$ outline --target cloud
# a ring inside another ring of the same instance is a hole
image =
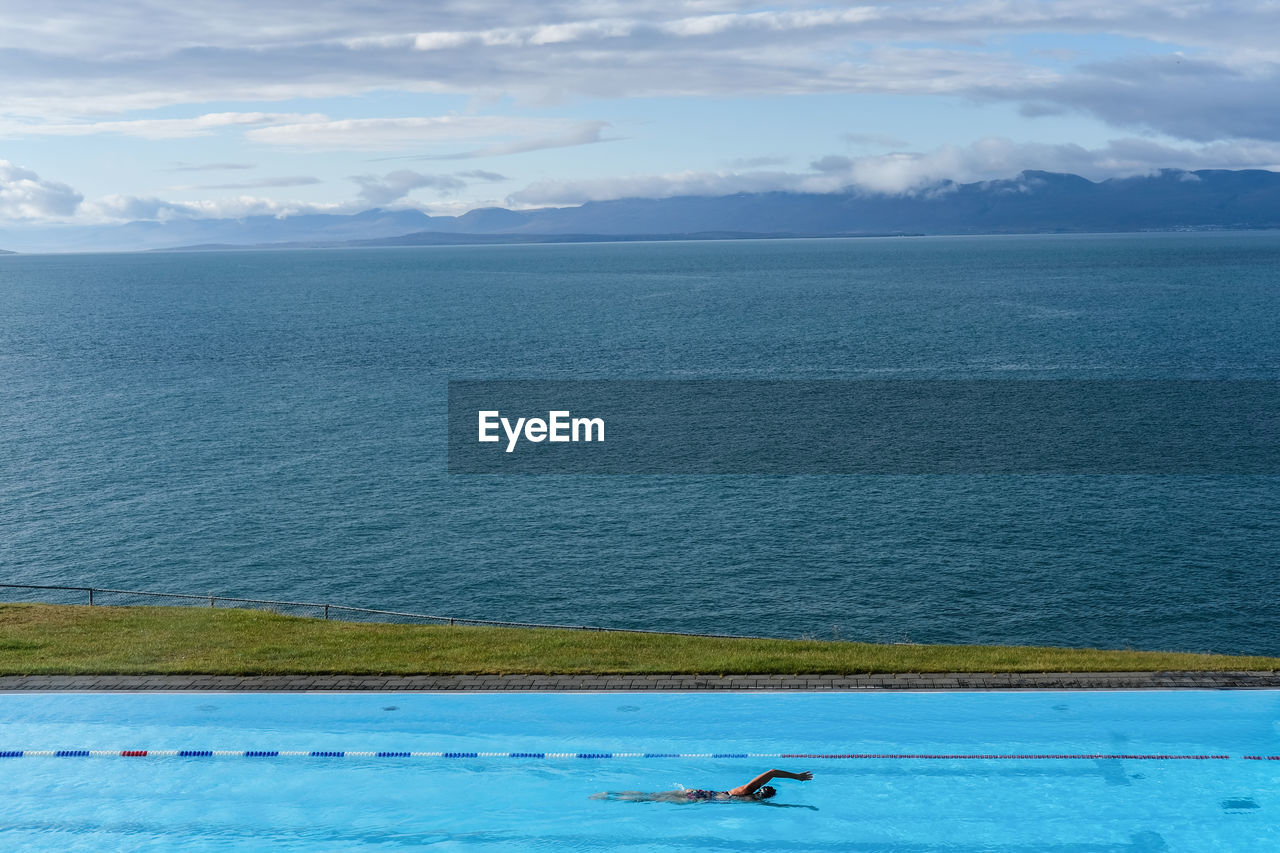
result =
[[[402,150],[413,147],[476,146],[467,150],[411,155],[385,159],[468,159],[598,143],[608,122],[473,115],[457,115],[333,120],[322,114],[247,112],[209,113],[191,118],[56,123],[48,122],[0,122],[0,137],[122,135],[157,140],[203,137],[227,128],[248,128],[245,136],[250,142],[310,150]],[[195,166],[181,165],[171,170],[180,171],[250,168],[247,164],[221,163]]]
[[[853,159],[849,157],[837,155],[827,155],[809,164],[816,171],[827,173],[834,173],[843,172],[851,169],[854,163]]]
[[[37,220],[72,216],[83,200],[83,196],[66,184],[42,179],[33,171],[19,167],[6,160],[0,160],[0,218],[15,220]]]
[[[462,152],[445,152],[412,156],[423,159],[463,159],[601,142],[600,133],[608,124],[600,121],[574,122],[550,119],[471,115],[450,116],[355,119],[291,123],[252,129],[245,135],[253,142],[312,150],[401,150],[414,147],[433,147],[481,144],[479,148]]]
[[[822,179],[806,182],[809,188],[819,191],[851,186],[868,191],[892,194],[920,191],[946,180],[959,183],[1010,178],[1027,169],[1071,173],[1095,180],[1152,173],[1164,168],[1197,169],[1234,168],[1280,168],[1280,143],[1225,142],[1193,147],[1170,146],[1143,139],[1117,139],[1095,149],[1072,144],[1019,143],[992,136],[965,146],[944,146],[928,152],[902,152],[853,158],[828,157],[816,162]]]
[[[1239,140],[1223,141],[1192,147],[1181,147],[1162,144],[1149,139],[1137,138],[1112,140],[1105,149],[1099,149],[1099,167],[1107,171],[1107,176],[1120,176],[1150,172],[1163,168],[1194,170],[1201,169],[1257,169],[1280,170],[1280,143],[1261,141]]]
[[[363,203],[379,207],[398,201],[416,189],[429,188],[447,196],[476,182],[492,183],[509,180],[505,175],[485,170],[472,170],[446,174],[425,174],[410,170],[397,170],[381,176],[367,175],[353,176],[349,179],[359,184],[358,198]]]
[[[511,141],[473,150],[433,156],[424,156],[419,159],[469,159],[525,153],[534,151],[592,144],[615,140],[601,138],[601,132],[609,123],[600,121],[592,121],[583,123],[562,133],[546,136]]]
[[[343,205],[306,203],[295,201],[282,201],[246,196],[209,200],[171,201],[154,197],[143,197],[128,195],[110,195],[82,204],[83,220],[93,222],[132,221],[168,221],[186,219],[227,218],[242,218],[252,216],[273,216],[280,217],[303,214],[344,212]]]
[[[737,171],[715,172],[686,171],[677,173],[627,176],[612,178],[536,182],[508,196],[508,203],[517,207],[553,205],[576,205],[584,202],[625,198],[661,198],[679,196],[720,196],[743,192],[763,192],[800,189],[804,180],[803,176],[783,172]]]
[[[764,10],[750,0],[662,0],[626,5],[612,0],[561,0],[553,4],[511,4],[505,0],[440,0],[424,8],[392,0],[367,0],[361,3],[280,1],[265,15],[260,4],[237,0],[214,4],[164,4],[154,0],[121,0],[107,16],[93,4],[60,4],[57,10],[11,3],[0,38],[7,82],[0,96],[0,114],[61,117],[215,101],[323,98],[377,91],[513,95],[529,103],[576,97],[838,93],[954,94],[1014,101],[1029,110],[1080,109],[1122,128],[1140,126],[1198,140],[1232,137],[1277,138],[1272,100],[1280,54],[1274,3],[1255,0],[1136,0],[1120,4],[1110,0],[899,0],[893,3],[824,4],[816,0],[788,0]],[[345,146],[370,128],[311,129],[265,136],[281,144]],[[208,133],[212,128],[184,119],[158,119],[110,131],[164,138]],[[1195,56],[1176,77],[1145,54],[1155,49]],[[1070,42],[1048,51],[1034,40],[1048,32]],[[1111,55],[1131,42],[1132,57],[1108,64],[1094,61]],[[1183,117],[1177,116],[1180,90],[1189,95]]]
[[[204,190],[279,188],[310,185],[322,183],[321,179],[313,176],[286,176],[288,177],[265,178],[245,182],[179,187],[174,187],[173,190]]]
[[[410,170],[397,170],[380,177],[364,175],[350,177],[360,186],[358,196],[363,202],[378,207],[386,205],[403,198],[415,189],[430,188],[446,194],[466,187],[468,183],[457,175],[434,175],[424,174]]]
[[[256,164],[238,163],[214,163],[196,164],[178,163],[165,170],[172,172],[189,172],[231,170],[244,170],[256,168]]]
[[[1034,116],[1086,116],[1131,137],[1095,147],[990,141],[911,152],[906,141],[880,135],[851,98],[843,143],[784,160],[760,157],[729,161],[722,171],[682,171],[507,186],[517,203],[574,203],[590,198],[789,189],[827,192],[851,185],[884,192],[910,192],[942,179],[983,180],[1031,168],[1073,171],[1097,178],[1161,168],[1266,167],[1277,162],[1271,144],[1280,140],[1280,45],[1275,41],[1276,0],[893,0],[776,0],[656,0],[642,4],[589,0],[512,4],[507,0],[435,0],[426,6],[393,0],[293,0],[176,4],[150,0],[119,0],[106,15],[100,6],[77,0],[48,7],[9,3],[0,33],[0,136],[85,137],[102,134],[156,140],[227,138],[294,152],[359,151],[371,158],[410,160],[422,171],[380,172],[397,166],[345,168],[378,172],[354,178],[361,200],[408,204],[413,195],[459,194],[466,185],[505,180],[494,173],[429,173],[465,165],[440,163],[605,143],[613,131],[605,121],[527,117],[535,106],[594,98],[891,94],[971,99]],[[305,99],[327,99],[324,109],[366,92],[379,92],[376,104],[404,104],[405,94],[469,96],[472,104],[518,104],[520,116],[472,115],[355,118],[234,106],[242,112],[206,112],[209,104],[274,103],[286,111]],[[33,176],[4,183],[4,215],[64,216],[87,206],[72,188]],[[151,216],[203,215],[222,203],[116,196],[93,203],[97,211],[136,209]],[[233,174],[169,179],[225,182],[180,188],[182,193],[302,186],[306,176],[247,180]],[[168,157],[256,160],[261,150],[218,153],[203,143]],[[248,161],[173,164],[172,172],[197,172],[254,168]],[[615,114],[629,116],[650,106],[637,99]],[[262,201],[244,195],[239,209],[258,209]],[[149,118],[122,112],[161,108]],[[282,210],[305,209],[299,202],[281,202]]]
[[[470,178],[478,181],[491,182],[502,182],[510,179],[501,174],[484,170],[470,170],[456,173],[459,177]]]
[[[90,202],[85,205],[86,218],[91,221],[115,220],[126,221],[162,221],[181,218],[193,218],[196,214],[196,210],[190,206],[153,197],[140,197],[125,195],[110,195]]]
[[[564,205],[621,198],[659,198],[689,195],[724,195],[734,193],[780,191],[826,193],[850,190],[887,194],[925,192],[947,181],[962,183],[1012,178],[1026,169],[1075,173],[1094,180],[1153,173],[1165,168],[1193,170],[1255,168],[1280,170],[1280,143],[1228,141],[1189,147],[1170,146],[1146,139],[1118,139],[1095,149],[1072,144],[1019,143],[993,136],[965,146],[944,146],[927,152],[899,152],[858,157],[829,155],[812,162],[810,172],[755,171],[689,172],[569,181],[541,181],[509,195],[508,202],[517,206]]]
[[[170,119],[147,119],[68,123],[37,123],[0,125],[0,135],[12,137],[49,136],[81,136],[108,133],[156,140],[187,138],[209,135],[222,128],[266,125],[304,121],[325,121],[327,116],[290,113],[226,112],[207,114],[190,118]]]
[[[1142,138],[1117,139],[1095,149],[1071,144],[1019,143],[1000,138],[987,138],[966,146],[945,146],[926,152],[899,152],[859,157],[829,155],[814,161],[809,171],[756,170],[709,172],[692,171],[571,181],[540,181],[511,194],[504,202],[514,207],[580,204],[587,201],[626,198],[659,198],[689,195],[719,196],[742,192],[837,192],[851,190],[888,194],[927,192],[949,180],[960,183],[1011,178],[1028,169],[1077,173],[1093,180],[1152,173],[1164,168],[1192,169],[1280,168],[1280,142],[1232,141],[1190,146],[1169,145]],[[233,218],[257,215],[285,216],[303,213],[348,212],[402,201],[416,189],[432,189],[447,195],[471,185],[472,181],[494,182],[507,179],[500,174],[479,170],[446,174],[425,174],[407,169],[384,174],[352,176],[359,189],[355,203],[319,204],[241,196],[229,199],[172,201],[152,197],[112,196],[80,204],[81,217],[87,221],[165,220],[191,218]],[[36,218],[74,213],[81,196],[63,185],[40,181],[35,174],[0,162],[0,211],[11,217],[10,186],[31,181],[49,188],[62,203],[29,208],[18,218]],[[446,202],[438,208],[459,214],[474,205]]]
[[[1170,54],[1085,66],[1078,75],[1042,84],[983,92],[984,96],[1001,99],[1025,98],[1021,110],[1024,115],[1058,114],[1072,109],[1095,116],[1110,125],[1166,134],[1177,138],[1201,142],[1230,138],[1280,140],[1280,111],[1276,94],[1280,89],[1280,63],[1253,63],[1242,65]]]

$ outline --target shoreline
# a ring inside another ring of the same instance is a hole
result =
[[[0,675],[0,693],[53,692],[575,692],[675,692],[698,691],[745,692],[767,691],[800,692],[966,691],[1159,690],[1241,690],[1280,689],[1280,671],[1171,671],[1163,672],[999,673],[899,673],[856,675],[797,674],[789,675],[582,675],[273,675],[251,676],[208,675]]]

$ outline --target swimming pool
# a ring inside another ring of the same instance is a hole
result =
[[[1280,691],[1180,692],[888,693],[300,694],[0,694],[0,848],[16,850],[567,850],[999,851],[1085,853],[1280,849],[1280,733]],[[777,781],[779,803],[812,808],[775,808],[743,803],[638,803],[592,800],[595,791],[730,788],[771,767],[814,772],[813,782]]]

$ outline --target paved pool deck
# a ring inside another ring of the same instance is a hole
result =
[[[877,691],[1018,690],[1280,689],[1280,672],[1175,672],[1043,673],[942,673],[843,675],[802,674],[786,675],[455,675],[440,676],[315,675],[229,676],[207,675],[152,675],[0,676],[0,692],[81,691],[125,692],[144,691],[309,692],[387,691],[445,692],[468,691],[582,692],[587,691]]]

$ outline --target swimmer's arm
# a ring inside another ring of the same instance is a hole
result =
[[[775,778],[784,778],[802,781],[812,780],[812,773],[807,771],[797,773],[776,769],[771,769],[756,777],[745,785],[726,791],[732,796],[749,796],[761,787]]]

